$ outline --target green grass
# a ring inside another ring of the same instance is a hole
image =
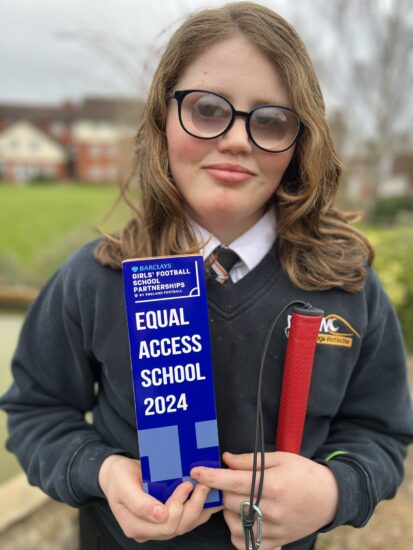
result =
[[[108,186],[68,185],[49,184],[45,185],[34,184],[24,187],[0,184],[0,283],[42,285],[61,263],[80,245],[100,235],[95,226],[102,225],[107,232],[121,228],[129,217],[129,210],[126,206],[118,207],[107,221],[102,221],[117,197],[117,189]],[[10,360],[15,347],[23,316],[14,314],[10,315],[0,312],[0,395],[4,393],[11,383]],[[21,470],[15,457],[3,448],[6,437],[6,415],[0,412],[0,484]]]
[[[114,187],[80,184],[73,185],[35,184],[25,187],[20,187],[2,184],[0,188],[0,282],[41,285],[68,255],[81,244],[99,236],[96,226],[101,225],[108,231],[119,229],[129,217],[127,206],[118,207],[108,221],[101,221],[116,199],[117,191]]]

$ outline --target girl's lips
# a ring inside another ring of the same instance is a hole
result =
[[[245,181],[255,175],[250,171],[240,166],[222,165],[212,165],[204,167],[205,171],[210,175],[216,179],[223,182],[228,183],[240,183]]]

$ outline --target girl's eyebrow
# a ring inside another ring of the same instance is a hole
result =
[[[249,109],[252,109],[257,106],[262,105],[274,105],[292,108],[290,101],[275,100],[274,97],[270,98],[267,96],[257,96],[247,103],[250,105]],[[195,86],[186,89],[198,89],[207,91],[215,93],[221,95],[231,103],[232,103],[235,108],[237,108],[236,101],[233,96],[221,88],[213,86],[201,86],[203,85],[197,87]]]

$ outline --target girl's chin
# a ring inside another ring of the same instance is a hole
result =
[[[215,208],[211,206],[211,208],[189,212],[193,219],[203,227],[218,237],[224,233],[228,233],[235,236],[234,238],[238,237],[250,228],[261,218],[264,213],[264,209],[254,212],[250,212],[237,208],[219,207]]]

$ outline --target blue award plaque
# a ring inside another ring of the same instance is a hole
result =
[[[195,466],[220,467],[220,458],[211,355],[203,257],[196,255],[179,256],[124,260],[123,265],[123,275],[128,325],[139,446],[144,490],[164,503],[181,482],[191,479],[188,472]],[[211,489],[205,507],[222,505],[222,493]]]

